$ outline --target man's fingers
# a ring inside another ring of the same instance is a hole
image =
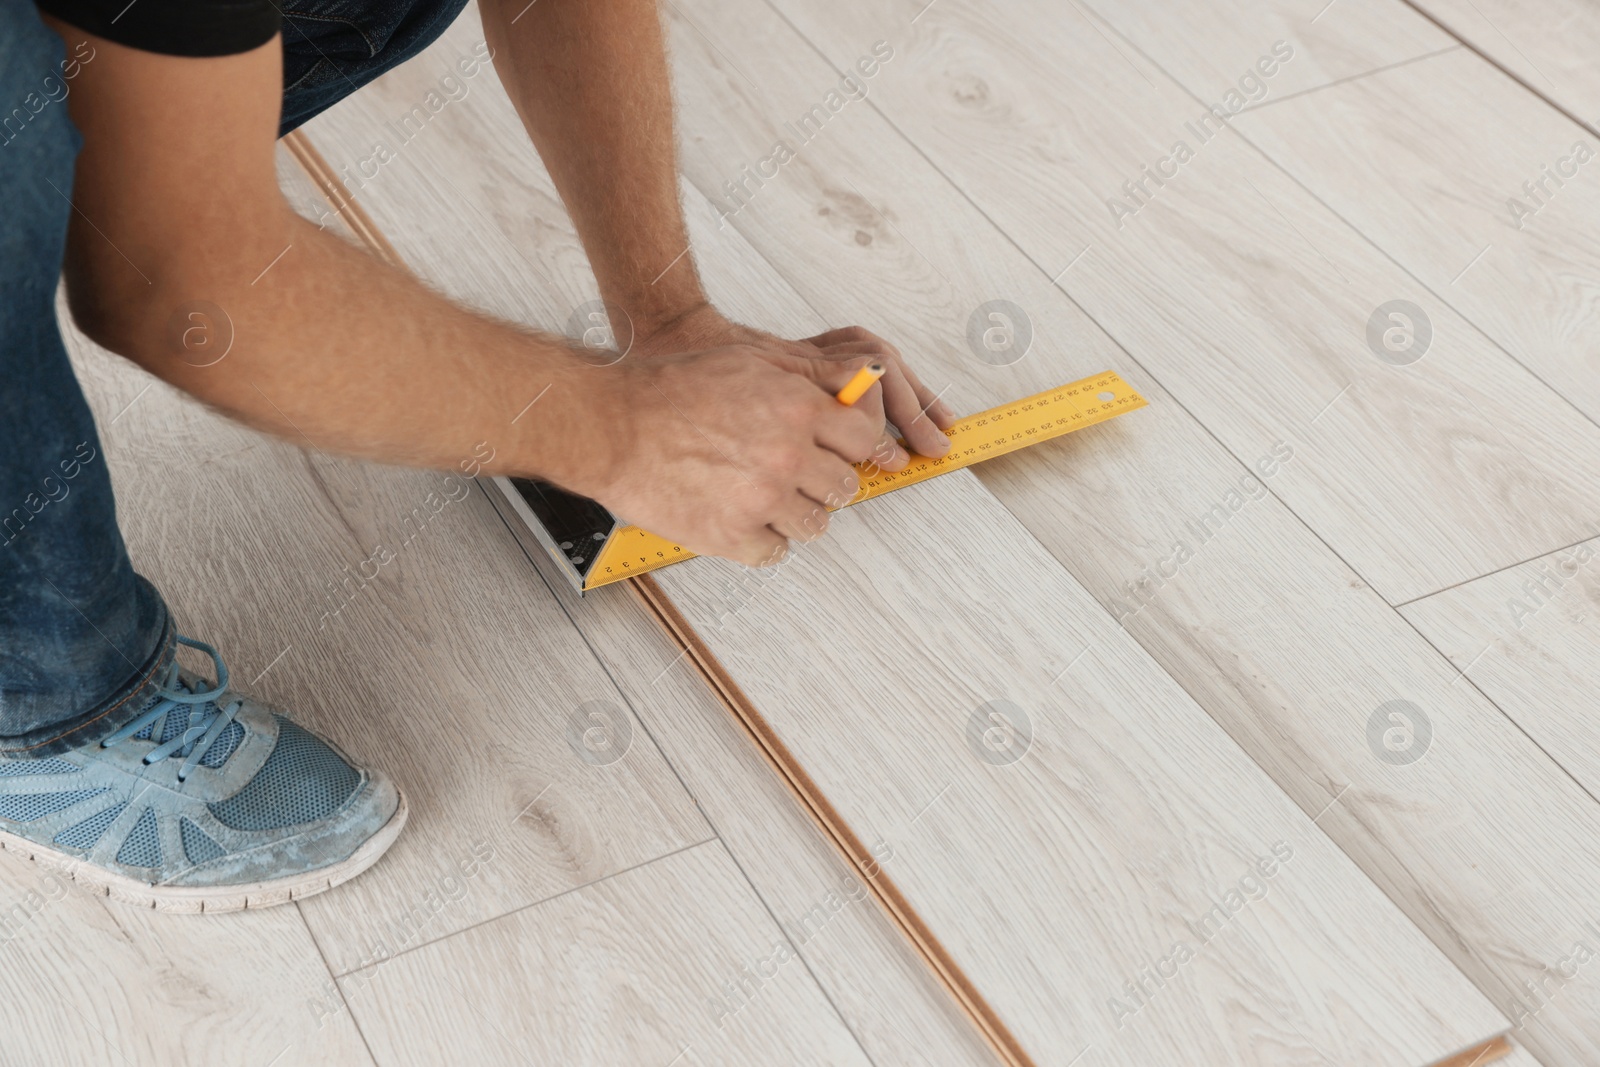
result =
[[[855,469],[834,456],[823,453],[816,466],[800,480],[799,490],[806,498],[828,509],[837,509],[846,505],[854,498],[860,487],[860,479]]]
[[[888,418],[902,433],[911,449],[924,456],[939,458],[949,452],[950,442],[940,427],[924,411],[925,403],[901,368],[893,368],[878,383],[883,387],[885,411]]]
[[[885,431],[865,461],[877,468],[892,473],[902,471],[910,462],[910,455],[893,435]]]
[[[809,359],[798,361],[801,365],[794,368],[798,372],[813,380],[817,385],[831,393],[836,393],[853,378],[857,371],[875,361],[878,357],[869,353],[858,354],[844,354],[848,358]]]
[[[837,342],[830,344],[816,346],[816,350],[831,359],[838,359],[847,357],[864,356],[887,360],[894,363],[896,355],[887,343],[875,342]],[[816,353],[812,352],[812,358],[816,358]]]
[[[768,526],[742,539],[739,550],[730,557],[747,566],[761,568],[772,566],[782,561],[789,551],[787,538]]]
[[[826,533],[829,523],[829,515],[826,508],[805,496],[797,494],[790,513],[770,524],[772,530],[794,542],[807,543],[817,540]]]
[[[949,440],[942,431],[955,421],[952,413],[902,364],[879,355],[886,363],[886,373],[874,387],[854,405],[877,419],[885,419],[899,429],[912,449],[920,454],[934,458],[943,457],[949,450]],[[887,470],[900,470],[910,459],[889,436],[883,450],[877,452],[873,462]],[[852,353],[867,346],[857,342],[829,346],[822,351],[830,357],[851,352],[852,358],[842,365],[853,367],[864,364],[861,357]]]
[[[924,419],[931,421],[942,430],[948,430],[957,420],[954,410],[949,405],[939,398],[937,393],[923,384],[911,368],[902,360],[898,365],[917,400],[919,412],[923,414]]]
[[[834,410],[826,410],[816,424],[815,443],[849,465],[870,459],[877,453],[884,435],[882,419],[857,408],[834,404]]]
[[[896,426],[919,453],[935,457],[942,456],[948,447],[939,431],[949,428],[956,420],[953,410],[937,397],[936,393],[924,385],[893,346],[880,339],[870,341],[837,339],[855,327],[818,336],[813,342],[828,338],[833,340],[817,347],[829,358],[873,356],[884,361],[888,369],[879,385],[883,392],[882,404],[886,418]]]
[[[898,351],[886,340],[859,326],[848,326],[829,330],[813,337],[803,339],[804,343],[820,348],[849,343],[860,343],[878,346],[878,350],[888,352],[898,356]]]

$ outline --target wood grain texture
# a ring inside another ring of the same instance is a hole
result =
[[[1600,462],[1600,431],[1446,307],[1433,316],[1435,358],[1401,368],[1381,362],[1365,342],[1366,325],[1378,307],[1397,297],[1431,302],[1422,287],[1226,128],[1202,141],[1187,130],[1204,109],[1152,68],[1143,79],[1120,57],[1064,26],[1065,10],[1049,4],[934,6],[915,23],[897,0],[841,8],[796,0],[782,9],[840,66],[879,40],[893,41],[899,55],[873,81],[872,99],[957,186],[1229,449],[1247,464],[1281,438],[1295,443],[1301,455],[1273,490],[1369,582],[1396,603],[1575,541],[1600,507],[1600,487],[1576,472]],[[1124,186],[1169,155],[1182,140],[1193,156],[1147,197],[1125,202]],[[716,95],[735,99],[750,93],[743,80],[706,48],[682,69],[717,77]],[[697,20],[721,39],[716,53],[748,56],[728,38],[758,18],[720,13]],[[797,114],[798,95],[775,96],[788,81],[769,77],[773,116]],[[804,167],[833,143],[824,135],[784,171]],[[892,192],[882,180],[858,187],[873,205]],[[759,50],[775,30],[757,28],[742,47]],[[1498,411],[1491,429],[1481,413]]]
[[[1593,713],[1600,685],[1600,540],[1593,540],[1409,604],[1402,611],[1472,684],[1485,693],[1592,793],[1600,795],[1600,724]]]
[[[1209,103],[1220,102],[1230,90],[1240,95],[1247,109],[1454,47],[1459,43],[1427,18],[1393,0],[1315,0],[1311,3],[1273,0],[1187,4],[1182,8],[1127,0],[1084,0],[1084,4],[1125,37],[1106,36],[1109,47],[1141,52]],[[1294,50],[1289,62],[1272,62],[1272,45],[1281,40]],[[1092,35],[1105,30],[1087,18],[1074,24]]]
[[[1439,1062],[1433,1067],[1478,1067],[1495,1062],[1503,1062],[1514,1057],[1518,1049],[1503,1035],[1482,1044],[1458,1053]]]
[[[1022,700],[1043,702],[1048,685],[1035,678],[1042,650],[1028,634],[980,634],[981,649],[952,663],[948,643],[932,632],[909,659],[917,670],[855,681],[818,704],[817,671],[829,672],[830,642],[811,663],[793,664],[792,641],[775,646],[779,633],[859,633],[864,622],[887,642],[912,629],[967,625],[934,621],[928,589],[910,589],[900,561],[890,561],[882,577],[860,573],[862,542],[837,537],[822,552],[857,561],[823,582],[795,578],[796,591],[741,612],[716,639],[737,642],[746,669],[754,657],[783,672],[785,699],[757,701],[763,709],[778,706],[795,715],[783,728],[791,745],[823,743],[840,736],[841,708],[872,736],[806,753],[807,767],[834,793],[882,788],[881,805],[851,818],[859,832],[922,847],[914,867],[930,900],[944,894],[946,924],[954,870],[980,875],[974,889],[1009,904],[972,916],[969,901],[958,912],[969,928],[955,931],[967,971],[990,998],[1008,997],[1006,1016],[1034,1054],[1065,1063],[1076,1031],[1087,1029],[1100,1038],[1108,1062],[1171,1058],[1197,1050],[1214,1062],[1276,1062],[1282,1049],[1332,1042],[1358,1058],[1420,1064],[1472,1043],[1501,1024],[1496,1016],[1359,877],[1349,864],[1125,638],[1108,630],[1108,620],[973,481],[954,475],[925,487],[934,497],[899,506],[913,509],[888,543],[903,542],[908,531],[936,546],[969,542],[975,529],[941,527],[951,514],[965,513],[984,530],[996,523],[994,545],[1020,546],[1022,564],[1042,564],[1046,576],[1038,589],[1019,588],[1017,563],[949,566],[957,603],[991,603],[973,599],[976,586],[1004,599],[1015,592],[1019,618],[1039,618],[1056,653],[1092,631],[1106,641],[1116,677],[1098,677],[1093,700],[1079,711],[1108,735],[1094,739],[1108,754],[1105,766],[1069,772],[1084,777],[1082,802],[1094,808],[1082,828],[1064,832],[1058,821],[1072,805],[1043,803],[1016,827],[1001,829],[1025,839],[1030,848],[999,847],[1006,861],[1050,863],[1086,847],[1104,896],[1068,877],[1019,877],[993,869],[992,848],[979,863],[974,825],[989,826],[971,810],[941,813],[938,807],[917,811],[935,793],[943,764],[918,763],[931,755],[969,779],[979,808],[994,801],[980,775],[997,770],[975,759],[950,716],[949,699],[971,712],[973,693],[1023,673],[1027,680],[1015,683]],[[1130,980],[1171,948],[1186,907],[1204,915],[1214,894],[1225,895],[1275,841],[1268,826],[1239,826],[1234,806],[1255,812],[1242,818],[1294,829],[1294,858],[1305,858],[1306,882],[1274,884],[1245,921],[1205,946],[1207,955],[1193,964],[1194,984],[1168,985],[1126,1035],[1118,1035],[1109,1002],[1125,967]],[[1199,786],[1188,780],[1192,767],[1172,783],[1172,755],[1150,750],[1150,732],[1126,738],[1113,710],[1131,707],[1183,725],[1163,743],[1218,771]],[[457,233],[467,221],[503,232],[525,224],[483,208],[486,185],[473,177],[435,177],[412,187],[448,186],[475,194],[474,209],[451,209]],[[508,277],[484,286],[490,293],[511,290],[526,258],[428,262],[453,287],[472,284],[471,271],[501,270]],[[494,121],[480,119],[434,162],[446,175],[464,167],[509,177],[516,169],[498,159],[479,168],[469,148]],[[898,767],[881,757],[884,724],[869,719],[905,709],[910,707],[944,708],[939,719],[903,723]],[[439,225],[434,218],[413,219],[399,207],[397,170],[388,207],[374,206],[371,212],[409,259],[406,227],[428,230]],[[699,611],[722,594],[716,561],[693,561],[663,575],[689,582],[702,573],[713,577],[684,597]],[[1057,750],[1037,778],[1026,768],[1012,778],[1015,789],[1052,788],[1056,775],[1067,772]],[[1288,1024],[1260,1018],[1252,1005],[1263,985]],[[1033,887],[1059,884],[1065,896],[1084,895],[1078,908],[1041,897]],[[1122,846],[1130,825],[1149,837],[1133,862]],[[877,685],[878,708],[863,716],[855,687]],[[852,750],[862,759],[846,777],[869,779],[840,783],[840,760]],[[822,589],[853,591],[821,612],[816,598]],[[1110,815],[1118,803],[1131,804],[1150,819]],[[496,189],[494,203],[526,203],[525,197],[510,198],[511,185]],[[1092,927],[1084,948],[1065,931]],[[1115,843],[1104,837],[1109,820],[1122,823]],[[1200,818],[1175,814],[1192,803],[1207,813]],[[799,629],[785,612],[793,609],[811,620]],[[1432,1004],[1432,997],[1448,987],[1447,1008]],[[770,688],[774,676],[739,675]],[[1192,841],[1178,826],[1205,826]],[[1343,1005],[1328,1014],[1324,992]],[[1151,880],[1162,886],[1152,898],[1142,888]],[[1033,742],[1042,752],[1060,740],[1042,741]],[[1399,955],[1382,966],[1374,961],[1392,952]],[[1469,1013],[1466,1019],[1446,1020],[1455,1010]],[[1018,941],[1019,928],[1026,928],[1033,939]],[[1320,896],[1337,885],[1333,900]],[[1257,983],[1247,994],[1239,982]],[[1223,1014],[1214,1019],[1205,1003]]]
[[[969,1023],[927,973],[894,928],[860,898],[861,882],[829,849],[749,745],[733,721],[691,670],[661,671],[677,652],[655,618],[619,590],[579,600],[559,575],[549,586],[624,692],[630,710],[656,739],[668,746],[675,768],[691,789],[698,808],[717,824],[771,909],[782,915],[790,947],[808,962],[868,1052],[889,1062],[987,1066],[995,1061]],[[690,216],[697,247],[716,250],[711,278],[737,277],[742,298],[759,303],[775,328],[780,322],[814,333],[824,327],[760,257],[731,230],[714,227],[708,213]],[[351,198],[340,213],[384,258],[401,263],[400,255],[370,221],[362,204]],[[309,140],[302,137],[295,156],[322,179],[333,171]],[[512,514],[509,528],[535,561],[543,562],[544,550],[531,537],[521,519]],[[532,574],[527,575],[533,596],[550,595]],[[505,507],[504,495],[487,483],[495,507]],[[614,704],[612,726],[628,714]],[[315,216],[321,204],[311,203],[305,213]]]
[[[635,709],[659,727],[654,733],[677,750],[677,764],[704,806],[708,789],[719,799],[720,825],[731,826],[731,846],[778,914],[790,917],[799,945],[870,1051],[891,1061],[962,1064],[994,1062],[984,1044],[885,921],[860,901],[820,939],[805,936],[819,922],[812,914],[819,901],[830,907],[850,877],[697,678],[676,671],[676,680],[661,675],[665,637],[651,618],[634,610],[624,631],[614,622],[600,635],[586,610],[574,612],[580,629],[624,661],[609,664],[619,679],[632,678]],[[455,123],[442,126],[362,193],[359,203],[385,222],[407,253],[434,268],[430,280],[458,298],[513,318],[523,313],[522,299],[543,300],[543,324],[559,332],[572,308],[548,297],[565,291],[574,302],[596,296],[581,249],[546,174],[497,85],[463,103]],[[705,270],[714,289],[732,289],[742,308],[771,327],[799,334],[816,333],[826,326],[731,228],[718,227],[704,202],[688,216],[696,247],[715,251]],[[337,175],[349,162],[348,145],[363,145],[372,126],[422,89],[391,76],[311,125]],[[706,763],[713,752],[677,739],[677,719],[692,712],[663,699],[672,692],[720,735],[724,762]],[[492,257],[462,256],[461,232],[491,231],[538,237],[538,247],[496,248]],[[477,29],[470,12],[434,50],[446,55],[468,51]],[[474,172],[457,166],[463,153],[478,153],[499,184],[474,182]],[[461,190],[446,201],[457,214],[440,216],[430,198],[442,187]],[[775,837],[775,803],[799,837]],[[657,655],[642,657],[640,626]],[[739,775],[730,777],[729,752],[737,752]],[[752,809],[752,791],[765,802]]]
[[[482,29],[472,6],[429,50],[308,123],[303,129],[345,190],[360,203],[378,232],[394,244],[406,264],[452,298],[501,317],[562,334],[575,310],[599,296],[583,250],[558,196],[489,65],[484,65],[473,78],[460,81],[465,90],[422,126],[395,124],[439,85],[437,80],[482,39]],[[472,166],[440,166],[453,153],[464,153]],[[387,150],[383,165],[376,164],[375,148],[381,143]]]
[[[1417,923],[1557,1062],[1586,1065],[1600,1055],[1592,989],[1574,985],[1571,1000],[1542,1012],[1525,987],[1567,954],[1600,902],[1589,888],[1600,878],[1599,821],[1593,800],[1478,692],[1454,682],[1458,674],[1271,493],[1295,458],[1281,464],[1270,449],[1236,459],[1047,281],[1071,256],[1036,268],[875,116],[852,105],[729,222],[764,248],[789,281],[834,322],[862,321],[914,353],[923,376],[965,410],[981,408],[1109,365],[1138,384],[1153,410],[974,469],[975,473]],[[690,175],[712,192],[782,124],[790,111],[761,107],[743,78],[719,76],[689,28],[678,37],[679,87]],[[715,41],[718,51],[776,84],[830,85],[830,75],[775,29],[749,28],[731,12],[694,26],[733,31]],[[978,359],[963,339],[971,309],[997,295],[1021,303],[1034,325],[1033,347],[1018,363],[998,368]],[[1423,706],[1437,728],[1426,757],[1408,765],[1386,764],[1371,748],[1368,722],[1381,704],[1403,698]],[[843,219],[837,205],[860,191],[871,198]],[[851,41],[832,57],[842,67],[860,49]],[[902,54],[871,83],[879,95]],[[969,83],[977,62],[950,68]]]
[[[711,841],[398,957],[372,996],[354,1001],[352,1008],[371,1038],[377,1058],[386,1065],[461,1063],[503,1064],[786,1065],[801,1063],[864,1067],[870,1062],[837,1018],[721,846]]]
[[[1600,141],[1470,52],[1455,52],[1270,107],[1238,119],[1238,128],[1277,162],[1590,418],[1600,422],[1600,349],[1594,342],[1600,318]]]
[[[1493,1062],[1499,1067],[1544,1067],[1529,1051],[1513,1042],[1511,1050],[1503,1057]],[[1461,1067],[1481,1067],[1470,1063]]]
[[[868,894],[872,868],[860,868],[827,842],[720,699],[714,695],[663,624],[627,584],[599,589],[580,598],[552,566],[512,503],[490,490],[510,528],[519,534],[530,557],[619,684],[633,711],[677,770],[718,835],[780,923],[791,946],[806,963],[875,1062],[994,1067],[998,1062],[968,1019]],[[892,850],[877,866],[893,867]]]
[[[17,1067],[47,1064],[177,1064],[371,1065],[372,1060],[299,912],[292,907],[215,916],[169,916],[112,902],[11,853],[0,853],[0,996],[6,1005],[0,1063]]]
[[[791,795],[823,833],[851,869],[861,871],[864,890],[916,954],[920,962],[1007,1067],[1033,1067],[1035,1061],[987,995],[975,983],[894,880],[882,872],[882,857],[892,858],[893,846],[872,847],[858,834],[819,783],[737,681],[700,638],[694,627],[650,575],[633,582],[633,589],[680,646],[733,718],[743,726],[749,740],[762,754],[771,771],[785,783]]]
[[[1600,12],[1583,0],[1405,0],[1412,7],[1436,20],[1441,26],[1575,118],[1594,124],[1600,113],[1600,73],[1593,59],[1600,48]]]
[[[856,833],[893,842],[897,861],[888,876],[1039,1062],[1065,1062],[1089,1047],[1107,1063],[1161,1062],[1186,1055],[1205,1063],[1283,1062],[1321,1050],[1336,1061],[1427,1063],[1499,1029],[1498,1018],[1322,836],[1056,564],[963,471],[841,514],[829,538],[796,554],[768,594],[730,617],[725,568],[692,560],[655,577]],[[1002,711],[1021,731],[1015,761],[994,766],[981,753],[986,709]],[[1239,925],[1206,918],[1242,878],[1257,898]],[[1147,986],[1147,998],[1128,992],[1149,967],[1184,977]],[[791,633],[860,635],[794,651]],[[1431,1028],[1460,1007],[1469,1011],[1454,1042]],[[1285,862],[1266,880],[1254,872],[1275,845]],[[871,641],[871,671],[853,670],[854,649]],[[982,543],[997,549],[978,557],[964,546]],[[1378,967],[1373,951],[1396,956]]]
[[[163,591],[183,631],[218,645],[240,687],[274,703],[397,779],[412,805],[408,830],[379,865],[348,886],[299,905],[336,974],[705,839],[711,833],[654,747],[644,742],[609,766],[587,763],[571,742],[573,717],[587,700],[617,699],[615,688],[555,602],[512,593],[526,559],[469,480],[457,474],[388,468],[309,453],[231,423],[73,333],[68,339],[112,464],[122,526],[135,565]],[[493,861],[473,864],[473,849],[493,851]],[[478,868],[473,878],[461,878],[462,862]]]

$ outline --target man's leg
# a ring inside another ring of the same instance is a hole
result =
[[[133,572],[116,520],[111,483],[93,419],[69,362],[58,328],[54,302],[70,215],[73,168],[79,140],[67,114],[68,71],[76,73],[59,37],[42,25],[30,0],[0,0],[0,190],[0,358],[0,756],[42,758],[110,734],[134,717],[148,700],[173,652],[173,631],[165,604],[152,586]]]
[[[285,6],[283,28],[284,97],[279,136],[287,133],[382,74],[421,52],[447,29],[464,8],[467,0],[301,0]],[[442,67],[442,91],[447,94],[467,91],[454,70]]]
[[[384,774],[357,768],[337,750],[281,714],[232,690],[222,658],[211,646],[175,634],[166,606],[151,585],[133,572],[117,526],[110,482],[93,423],[59,335],[53,304],[70,220],[75,157],[81,142],[63,103],[82,64],[93,63],[93,49],[64,58],[62,40],[41,22],[30,0],[0,0],[0,287],[0,555],[0,847],[58,868],[80,883],[139,906],[187,912],[263,907],[320,892],[371,867],[393,842],[407,819],[403,797]],[[214,673],[209,679],[180,669],[173,654],[177,642],[210,654]],[[76,219],[110,242],[92,219]]]

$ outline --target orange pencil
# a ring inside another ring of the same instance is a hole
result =
[[[836,395],[838,402],[848,406],[854,404],[877,381],[884,375],[886,368],[881,362],[874,362],[861,368]]]

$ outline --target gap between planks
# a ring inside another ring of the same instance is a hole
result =
[[[703,681],[728,710],[804,810],[840,854],[861,876],[875,901],[1007,1067],[1038,1067],[1029,1055],[913,909],[863,843],[846,824],[816,785],[650,576],[642,575],[625,580],[649,612],[692,662]],[[365,247],[380,259],[401,269],[410,269],[363,208],[348,194],[327,162],[300,130],[284,135],[282,143]]]
[[[1036,1067],[1034,1061],[929,929],[857,835],[848,826],[817,786],[650,575],[639,575],[625,582],[694,666],[703,681],[743,729],[761,755],[834,848],[862,877],[875,902],[1007,1067]],[[360,205],[347,192],[330,166],[300,130],[283,136],[283,144],[363,245],[380,259],[402,269],[408,269],[399,254]],[[1430,1067],[1480,1067],[1509,1055],[1515,1048],[1503,1034],[1437,1062]]]
[[[1541,89],[1479,46],[1475,39],[1469,38],[1426,7],[1418,0],[1400,0],[1404,4],[1468,50],[1579,127],[1593,135],[1600,136],[1600,124],[1585,119]]]
[[[627,579],[628,585],[692,662],[707,685],[738,722],[770,766],[787,785],[792,795],[846,860],[860,872],[875,901],[1008,1067],[1036,1067],[1026,1052],[883,870],[754,706],[649,574]]]

